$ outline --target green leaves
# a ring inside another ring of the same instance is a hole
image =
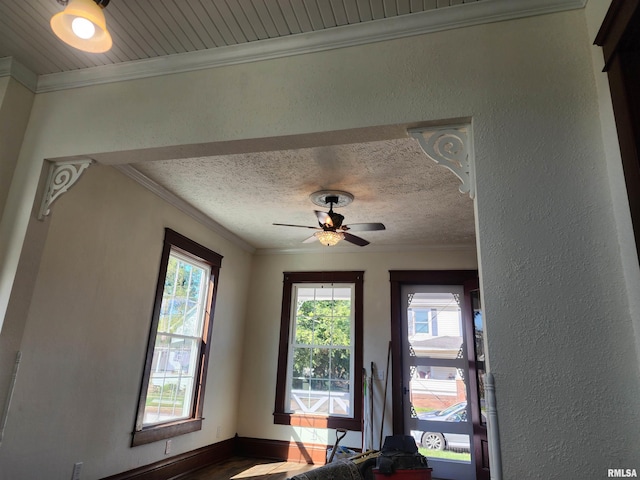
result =
[[[309,386],[313,390],[343,390],[348,382],[350,374],[351,314],[351,300],[304,300],[298,302],[297,306],[295,328],[295,345],[293,353],[293,378],[300,380],[310,380]],[[340,384],[335,383],[338,379]]]
[[[296,315],[295,332],[295,343],[303,345],[320,345],[349,346],[351,342],[351,302],[347,300],[306,300],[298,303]]]

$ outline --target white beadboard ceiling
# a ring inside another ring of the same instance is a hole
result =
[[[68,48],[53,35],[48,24],[50,17],[64,8],[54,0],[0,0],[0,57],[12,56],[36,74],[40,75],[218,48],[301,34],[443,8],[487,0],[111,0],[104,10],[108,27],[114,40],[112,50],[103,54],[88,54]]]
[[[172,73],[348,46],[478,24],[585,7],[586,0],[111,0],[105,11],[106,21],[113,38],[113,48],[105,54],[87,54],[65,45],[50,32],[49,17],[64,8],[54,0],[0,0],[0,76],[11,75],[36,93],[67,88]],[[331,249],[317,244],[302,244],[312,230],[272,226],[272,222],[317,226],[309,195],[319,189],[345,190],[356,196],[353,203],[337,211],[345,216],[345,223],[383,222],[388,230],[357,233],[371,242],[363,251],[434,248],[448,245],[472,249],[475,242],[473,200],[458,191],[461,182],[453,173],[428,159],[414,138],[382,137],[386,139],[353,143],[338,141],[311,148],[261,151],[126,164],[126,160],[113,161],[122,171],[250,251],[267,252],[304,251],[308,252],[347,251],[360,249],[345,242]]]

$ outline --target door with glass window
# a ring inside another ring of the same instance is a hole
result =
[[[486,426],[479,389],[479,362],[476,354],[478,347],[482,348],[481,315],[478,300],[475,305],[478,314],[474,315],[471,295],[473,284],[465,285],[402,285],[400,299],[401,303],[402,383],[404,432],[413,436],[422,454],[426,456],[434,477],[461,480],[488,478],[488,464],[485,476],[479,467],[486,457],[482,452],[482,434],[484,430],[484,447],[486,452]],[[474,324],[474,318],[479,321],[480,334]]]

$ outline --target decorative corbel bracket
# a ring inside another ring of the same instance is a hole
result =
[[[43,220],[45,216],[49,215],[52,205],[62,194],[66,192],[75,184],[82,174],[94,161],[91,159],[84,159],[82,160],[76,160],[53,162],[50,164],[46,188],[42,201],[40,210],[38,216],[38,220]]]
[[[426,128],[408,129],[409,135],[416,139],[427,156],[436,163],[447,168],[461,180],[462,184],[459,189],[461,193],[468,193],[471,199],[475,198],[475,173],[473,169],[473,162],[470,156],[471,147],[469,143],[468,127],[453,128],[435,130]]]

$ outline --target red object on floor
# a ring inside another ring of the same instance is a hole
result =
[[[388,479],[397,480],[432,480],[432,474],[431,476],[432,468],[421,468],[419,469],[415,469],[397,470],[390,475],[386,475],[382,473],[380,473],[378,469],[373,469],[374,476],[375,480],[384,480]]]

